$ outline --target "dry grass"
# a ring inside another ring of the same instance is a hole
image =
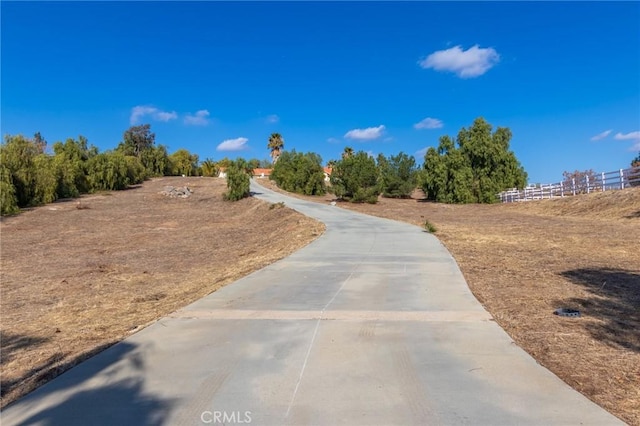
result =
[[[378,205],[339,203],[341,207],[369,214],[409,222],[421,227],[427,220],[437,228],[436,236],[445,244],[458,262],[474,294],[515,341],[538,361],[580,392],[629,424],[640,426],[640,187],[625,190],[525,203],[493,205],[445,205],[415,200],[381,199]],[[561,307],[580,309],[582,318],[566,318],[553,315],[553,311]],[[320,197],[300,197],[320,202],[330,202],[332,195]]]
[[[222,203],[223,180],[202,178],[166,178],[149,182],[133,190],[84,197],[81,202],[60,202],[4,219],[0,225],[2,276],[0,291],[2,406],[91,355],[166,314],[305,245],[321,233],[324,227],[285,208],[249,199],[234,203]],[[420,226],[427,220],[438,229],[436,234],[456,258],[474,294],[520,346],[573,387],[630,424],[640,425],[640,249],[640,188],[560,199],[507,205],[445,205],[409,200],[382,199],[378,205],[339,204],[343,207],[378,216],[402,220]],[[157,194],[166,185],[183,186],[186,182],[195,192],[189,199],[171,199]],[[584,316],[575,320],[551,314],[558,307],[579,308]],[[320,202],[331,202],[332,196],[300,197]]]
[[[139,187],[125,191],[87,196],[78,201],[60,202],[30,210],[14,217],[4,217],[0,225],[2,277],[0,290],[1,338],[0,371],[1,377],[2,407],[81,361],[167,314],[247,274],[288,255],[313,240],[324,231],[324,226],[285,207],[267,204],[254,199],[247,199],[234,203],[222,202],[226,181],[213,178],[163,178],[150,181]],[[168,198],[158,193],[167,185],[178,186],[188,185],[195,193],[185,199]]]

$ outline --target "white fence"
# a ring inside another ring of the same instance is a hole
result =
[[[572,196],[577,194],[622,189],[634,186],[640,186],[640,167],[634,167],[627,169],[621,169],[617,171],[600,173],[591,176],[587,175],[583,178],[578,180],[574,179],[558,183],[541,185],[530,186],[520,190],[516,188],[501,192],[498,196],[502,202],[512,202],[536,200],[558,197]]]

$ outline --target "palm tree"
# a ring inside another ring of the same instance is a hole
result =
[[[349,147],[345,147],[343,152],[342,155],[342,159],[347,158],[352,156],[354,152],[353,148]]]
[[[202,162],[200,166],[202,171],[202,175],[205,176],[209,177],[213,177],[217,176],[219,171],[217,165],[212,159],[208,158]]]
[[[283,149],[284,145],[284,141],[282,137],[279,133],[272,133],[269,138],[268,143],[268,147],[271,151],[272,162],[275,164],[281,153]]]

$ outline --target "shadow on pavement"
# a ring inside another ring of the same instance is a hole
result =
[[[141,357],[135,351],[136,345],[126,342],[121,342],[70,370],[13,404],[5,408],[3,415],[3,424],[14,424],[15,419],[20,424],[63,425],[96,425],[133,424],[155,425],[164,423],[173,403],[144,392],[144,364]],[[107,378],[116,376],[117,371],[124,367],[131,368],[136,374],[115,382],[91,386],[88,382],[97,377]],[[43,408],[38,410],[30,409],[27,418],[13,419],[17,413],[11,411],[14,405],[24,404]],[[47,401],[47,398],[56,398],[64,394],[62,402],[55,400]]]

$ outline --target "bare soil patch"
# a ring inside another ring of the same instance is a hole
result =
[[[378,205],[339,203],[340,207],[376,216],[400,220],[420,226],[427,220],[437,228],[436,234],[456,259],[473,293],[497,321],[524,350],[570,385],[607,410],[632,425],[640,424],[640,187],[625,190],[522,203],[490,205],[445,205],[413,199],[406,200],[380,199]],[[582,315],[579,319],[552,315],[557,308],[579,309]],[[298,197],[326,204],[334,199],[332,195],[316,197]],[[272,182],[264,180],[266,186],[276,188]]]
[[[272,205],[251,198],[232,203],[222,201],[222,194],[226,189],[226,180],[214,178],[179,178],[154,179],[130,190],[89,195],[80,199],[46,205],[15,216],[2,218],[0,225],[0,258],[2,267],[0,292],[1,340],[0,366],[2,407],[85,359],[144,327],[155,320],[212,292],[224,285],[289,255],[322,234],[324,225],[281,205]],[[159,194],[166,186],[188,187],[194,192],[186,198],[174,198]]]

